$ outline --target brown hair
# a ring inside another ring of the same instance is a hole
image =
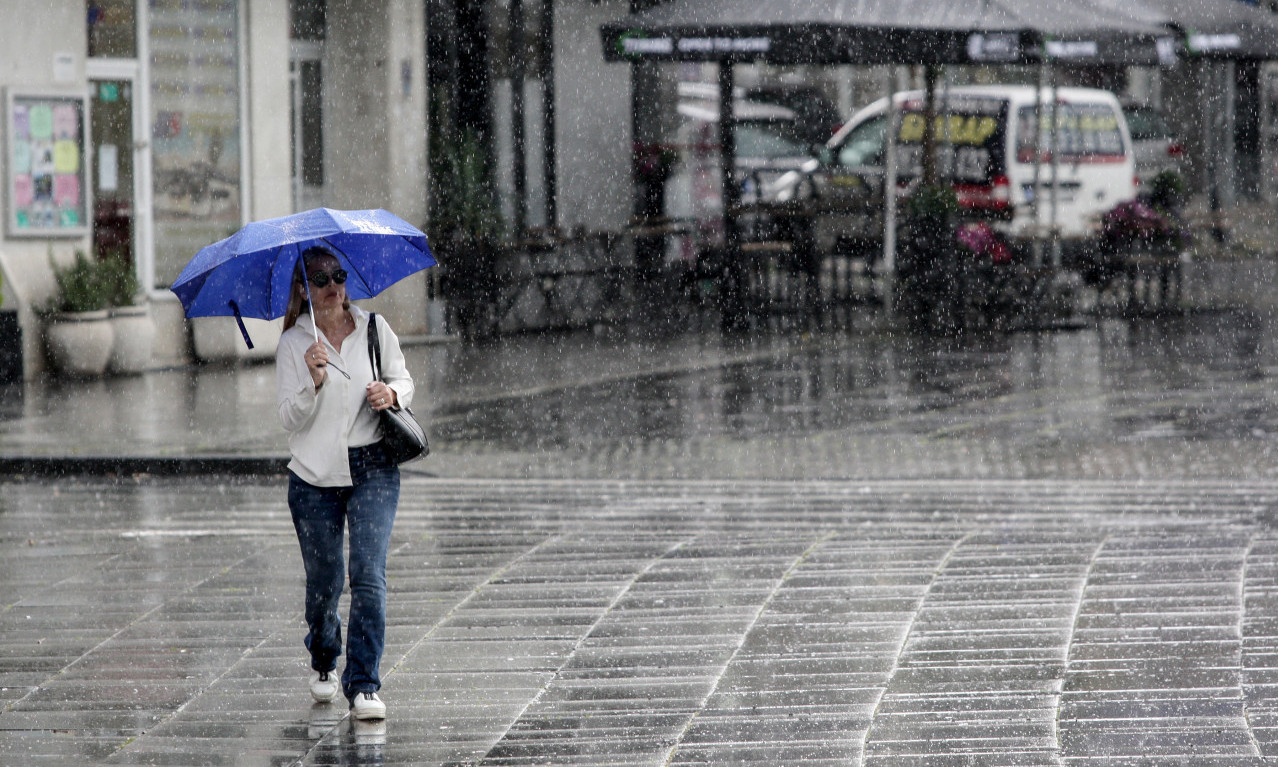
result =
[[[306,268],[314,259],[325,256],[337,259],[336,254],[323,246],[311,246],[302,252],[301,257],[297,262],[293,280],[290,286],[290,296],[284,319],[282,331],[286,331],[295,325],[298,318],[304,313],[310,313],[310,305],[306,297],[306,293],[295,290],[295,286],[305,286]],[[343,309],[350,310],[350,299],[346,297],[343,303]]]

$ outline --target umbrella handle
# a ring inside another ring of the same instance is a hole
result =
[[[305,266],[303,263],[302,268],[303,283],[306,293],[308,307],[311,315],[313,332],[313,338],[314,342],[318,343],[318,330],[317,323],[315,318],[313,302],[311,296],[311,292],[309,288],[310,284],[308,276],[305,270]]]
[[[304,284],[307,296],[307,301],[310,308],[314,341],[318,344],[318,327],[315,318],[313,303],[311,299],[311,293],[309,289],[309,280],[305,275],[305,271],[303,266]],[[336,370],[349,380],[351,378],[350,374],[345,371],[330,361],[326,365]]]
[[[254,345],[250,337],[242,317],[241,312],[235,300],[229,300],[228,303],[233,313],[238,325],[240,331],[249,350],[253,349]]]

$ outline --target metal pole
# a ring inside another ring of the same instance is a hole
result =
[[[724,237],[724,263],[722,276],[723,292],[721,303],[721,323],[726,330],[739,330],[746,326],[744,265],[737,223],[740,190],[735,177],[734,73],[732,60],[720,60],[718,74],[719,94],[719,128],[721,191]]]
[[[1049,64],[1051,73],[1051,123],[1050,146],[1052,173],[1052,191],[1050,217],[1048,232],[1051,239],[1051,263],[1054,270],[1060,269],[1062,259],[1060,238],[1057,230],[1058,224],[1059,199],[1061,189],[1059,155],[1059,98],[1057,76],[1057,67],[1053,63]]]
[[[950,68],[946,67],[943,72],[941,113],[943,130],[941,157],[946,161],[941,168],[946,184],[952,186],[955,181],[956,161],[951,124],[953,118],[950,100],[950,91],[952,76]]]
[[[1218,149],[1216,115],[1220,106],[1210,94],[1218,94],[1213,62],[1203,60],[1199,63],[1201,92],[1206,97],[1202,99],[1200,115],[1206,162],[1208,204],[1212,235],[1219,242],[1221,232],[1218,225],[1220,213],[1220,194],[1218,172]]]
[[[525,59],[524,13],[522,0],[511,0],[509,11],[510,34],[509,51],[511,66],[511,100],[514,196],[514,233],[519,238],[524,232],[527,224],[525,101],[524,97]]]
[[[543,0],[540,30],[542,53],[540,73],[542,85],[543,113],[543,172],[545,195],[546,226],[553,232],[558,229],[557,195],[557,149],[555,97],[556,93],[554,64],[555,60],[554,31],[555,27],[554,0]]]
[[[1033,190],[1031,202],[1032,228],[1032,259],[1034,267],[1040,267],[1043,262],[1043,245],[1041,236],[1040,207],[1042,188],[1041,130],[1043,111],[1042,97],[1046,84],[1046,53],[1044,49],[1040,57],[1038,84],[1036,90],[1033,125],[1031,127],[1033,134],[1032,148],[1034,153]]]
[[[719,85],[719,135],[723,214],[724,242],[726,252],[732,257],[739,249],[736,215],[740,199],[739,189],[735,179],[735,123],[733,97],[734,89],[733,62],[726,60],[720,62],[718,75]]]
[[[889,281],[889,289],[885,290],[885,296],[891,296],[890,281],[895,272],[895,262],[897,242],[897,200],[895,192],[898,171],[896,144],[899,114],[894,97],[895,87],[893,68],[889,66],[887,70],[886,86],[887,110],[887,125],[885,137],[885,167],[883,187],[884,204],[883,259],[883,270]]]
[[[921,184],[925,187],[935,186],[937,180],[936,157],[936,89],[939,69],[935,64],[924,66],[925,100],[924,116],[923,147],[921,171]]]

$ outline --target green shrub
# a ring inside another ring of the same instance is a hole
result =
[[[107,277],[107,270],[102,266],[102,262],[91,259],[82,252],[77,250],[74,263],[65,267],[53,266],[57,290],[46,309],[51,312],[72,313],[96,311],[108,308],[111,304],[111,294],[112,290]]]
[[[949,217],[957,213],[959,208],[957,196],[950,185],[920,185],[908,198],[906,204],[906,214],[911,217],[928,219]]]
[[[108,255],[99,261],[98,265],[107,295],[108,306],[132,306],[139,289],[139,284],[132,264],[119,255]]]

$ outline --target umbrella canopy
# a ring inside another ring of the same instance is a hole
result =
[[[777,64],[950,64],[1037,61],[1042,54],[1059,60],[1119,64],[1159,63],[1159,40],[1169,37],[1169,17],[1153,6],[1104,4],[1094,0],[673,0],[601,27],[605,58],[616,61],[765,61]]]
[[[319,245],[332,251],[348,274],[346,289],[350,299],[371,298],[405,277],[436,264],[422,232],[384,209],[348,211],[319,208],[287,216],[248,224],[232,236],[199,250],[170,288],[181,301],[187,317],[224,316],[247,317],[270,320],[285,315],[295,272],[302,253],[309,247]]]

